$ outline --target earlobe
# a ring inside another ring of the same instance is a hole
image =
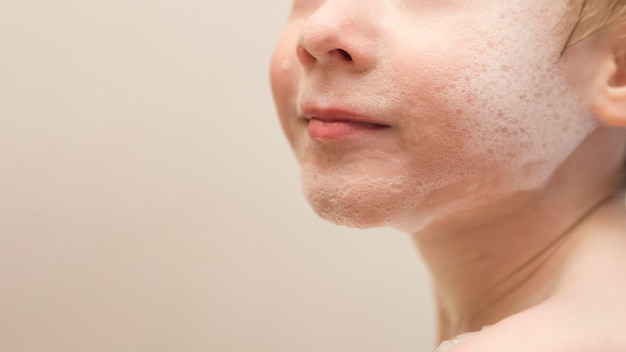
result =
[[[599,88],[592,102],[591,107],[593,111],[599,119],[607,125],[619,127],[626,127],[626,59],[622,52],[618,55],[612,55],[604,60],[603,66],[600,73],[600,83]]]

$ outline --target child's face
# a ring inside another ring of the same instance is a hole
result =
[[[436,0],[296,0],[288,23],[274,54],[271,71],[273,90],[282,126],[302,167],[302,181],[307,198],[320,215],[336,223],[358,227],[391,226],[406,231],[418,231],[435,220],[456,212],[512,199],[521,192],[538,188],[595,127],[594,119],[586,112],[584,80],[593,73],[576,64],[585,61],[585,51],[559,58],[568,33],[563,21],[567,1],[563,0]]]

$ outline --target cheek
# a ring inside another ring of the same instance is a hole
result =
[[[472,136],[476,133],[479,121],[469,113],[469,107],[478,104],[478,95],[474,90],[465,88],[471,80],[476,79],[468,69],[466,56],[468,52],[463,43],[443,43],[441,41],[427,44],[411,51],[417,59],[413,61],[397,62],[397,71],[393,76],[393,81],[400,82],[406,95],[398,99],[405,107],[406,118],[402,119],[400,128],[402,148],[419,159],[420,173],[429,170],[434,174],[444,174],[451,177],[458,172],[465,173],[461,165],[468,162],[468,147],[472,142]],[[407,51],[402,56],[396,55],[396,57],[407,57]]]
[[[296,110],[296,94],[299,78],[299,73],[297,57],[295,53],[296,44],[296,37],[287,30],[281,37],[274,51],[271,62],[270,71],[270,77],[272,90],[275,104],[282,128],[290,143],[294,145],[294,123],[297,121],[294,115]]]
[[[451,184],[459,180],[474,178],[491,187],[497,184],[508,188],[527,189],[541,185],[595,126],[580,98],[579,92],[570,89],[564,80],[563,67],[559,62],[560,42],[556,36],[549,35],[551,28],[528,28],[520,25],[521,19],[511,17],[500,24],[445,37],[456,38],[448,43],[428,43],[399,57],[414,57],[414,60],[398,63],[398,72],[412,74],[403,76],[398,73],[394,78],[408,88],[403,101],[408,102],[412,109],[403,127],[405,149],[415,151],[422,162],[414,167],[421,173],[430,170],[430,174],[446,175]]]

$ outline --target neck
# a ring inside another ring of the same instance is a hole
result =
[[[609,176],[589,175],[588,179],[559,177],[573,172],[566,168],[555,174],[552,181],[543,190],[517,196],[511,211],[478,223],[476,213],[468,214],[454,223],[465,225],[452,228],[433,227],[413,236],[417,246],[431,271],[438,305],[439,339],[444,340],[464,332],[480,330],[484,326],[491,325],[507,317],[536,305],[550,297],[567,262],[565,258],[576,246],[576,229],[614,193],[614,180]],[[481,214],[494,214],[493,209],[482,209]]]

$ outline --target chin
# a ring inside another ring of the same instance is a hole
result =
[[[414,217],[416,207],[422,197],[420,193],[420,184],[403,177],[376,177],[365,175],[356,175],[309,172],[303,169],[302,178],[303,190],[307,200],[313,209],[321,218],[338,225],[356,228],[392,227],[401,230],[406,230],[403,225],[408,217]]]
[[[320,217],[337,225],[363,229],[367,228],[388,227],[407,233],[416,234],[435,228],[443,229],[463,223],[468,223],[476,219],[473,215],[463,221],[454,214],[471,214],[480,209],[490,208],[489,214],[495,215],[507,206],[511,193],[519,196],[518,192],[509,192],[499,187],[493,188],[499,182],[487,182],[490,187],[470,187],[476,182],[472,180],[461,180],[436,187],[420,182],[409,176],[377,177],[362,173],[353,173],[338,170],[321,172],[315,168],[309,169],[305,167],[302,173],[302,184],[304,193],[309,204]],[[493,209],[494,204],[499,205]]]
[[[309,190],[306,194],[307,200],[315,212],[323,219],[337,225],[363,229],[389,226],[392,222],[392,215],[367,202],[357,200],[343,194],[322,194],[319,192]]]
[[[447,215],[451,215],[449,210],[462,208],[463,202],[451,202],[443,209],[427,209],[421,206],[420,202],[400,194],[390,192],[386,189],[374,190],[370,188],[365,189],[364,192],[340,190],[333,191],[328,187],[314,187],[305,184],[305,194],[308,202],[319,217],[336,225],[362,229],[388,227],[405,233],[418,234]]]

